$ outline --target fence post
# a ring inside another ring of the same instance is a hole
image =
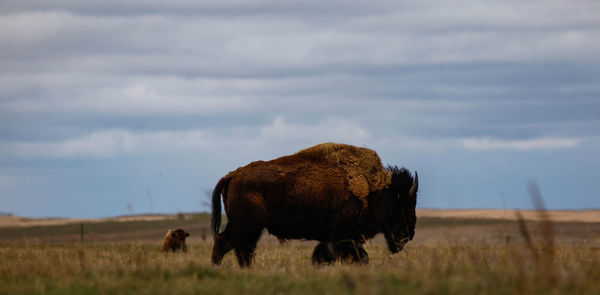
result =
[[[80,242],[82,242],[83,244],[84,240],[84,223],[81,223],[80,226]]]

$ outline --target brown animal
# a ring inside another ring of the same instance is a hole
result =
[[[268,161],[256,161],[229,173],[218,181],[212,195],[212,228],[214,235],[212,263],[220,264],[224,255],[233,249],[240,267],[250,267],[257,242],[264,228],[281,240],[290,239],[304,239],[321,241],[313,250],[313,264],[332,263],[337,260],[368,263],[368,256],[362,245],[378,233],[384,233],[389,250],[395,254],[414,236],[416,196],[418,188],[418,175],[413,178],[408,170],[390,166],[384,168],[377,154],[370,149],[332,143],[327,143],[303,150],[295,154]],[[218,233],[221,225],[221,195],[228,219],[228,223],[223,232]]]
[[[187,253],[187,246],[185,240],[190,234],[181,229],[174,230],[170,229],[165,236],[165,237],[161,246],[161,252],[169,252],[167,251],[177,252],[180,250]]]

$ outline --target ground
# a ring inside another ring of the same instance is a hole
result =
[[[187,214],[155,216],[135,216],[104,220],[28,220],[0,225],[0,294],[283,294],[396,294],[402,292],[425,294],[600,294],[600,229],[600,211],[572,212],[550,212],[551,223],[540,221],[538,212],[525,212],[523,223],[517,222],[513,211],[467,211],[419,210],[415,238],[398,254],[390,255],[381,236],[370,241],[365,247],[370,256],[369,265],[340,265],[313,267],[310,258],[314,241],[290,241],[283,245],[266,233],[258,246],[254,266],[248,270],[239,269],[231,252],[226,256],[222,266],[215,267],[210,264],[211,240],[208,214]],[[166,254],[158,252],[161,240],[169,228],[182,228],[191,233],[188,253]],[[83,223],[83,242],[81,234]]]

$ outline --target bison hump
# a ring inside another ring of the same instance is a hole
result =
[[[377,191],[382,189],[391,183],[391,173],[384,168],[380,158],[375,151],[371,149],[344,144],[334,143],[323,143],[302,150],[290,156],[289,155],[287,160],[297,160],[313,162],[318,165],[333,166],[343,169],[348,190],[358,197],[364,200],[370,192]],[[285,161],[286,157],[281,157]]]

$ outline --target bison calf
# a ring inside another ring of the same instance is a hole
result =
[[[161,252],[166,252],[170,251],[175,252],[182,250],[183,252],[187,252],[187,246],[185,240],[190,234],[181,229],[174,230],[170,229],[165,236],[161,248]]]

